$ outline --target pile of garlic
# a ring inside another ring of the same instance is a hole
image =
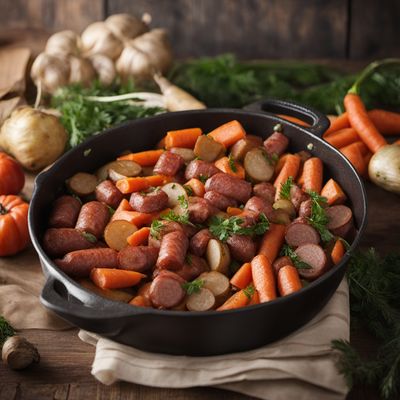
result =
[[[56,33],[48,39],[44,52],[38,55],[31,68],[31,76],[36,85],[45,92],[52,93],[58,88],[71,83],[80,83],[87,86],[96,77],[105,85],[110,84],[118,74],[122,80],[132,79],[137,80],[152,79],[155,74],[164,74],[172,63],[172,54],[166,31],[162,29],[150,29],[144,18],[142,20],[129,14],[116,14],[110,16],[106,20],[93,23],[86,28],[81,36],[72,31],[67,30]]]

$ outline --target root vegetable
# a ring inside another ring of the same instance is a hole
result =
[[[110,85],[114,80],[116,76],[116,69],[113,60],[107,56],[102,54],[96,54],[92,56],[91,55],[90,59],[92,63],[93,67],[96,72],[101,83],[105,85]]]
[[[78,34],[70,30],[66,30],[55,33],[51,36],[47,41],[45,49],[45,53],[55,55],[67,56],[72,55],[78,56],[79,54],[80,38]]]
[[[69,59],[70,67],[69,83],[80,83],[84,86],[89,86],[92,81],[96,77],[96,72],[90,60],[84,58],[73,56],[69,56],[68,61]]]
[[[140,35],[141,35],[149,30],[148,25],[142,20],[136,17],[129,14],[115,14],[110,16],[104,21],[106,25],[109,29],[116,37],[122,41],[135,38]]]
[[[10,336],[5,342],[2,349],[2,358],[3,362],[7,364],[11,369],[16,370],[24,369],[33,363],[37,363],[40,361],[40,357],[39,353],[37,349],[34,345],[24,338],[20,336]]]

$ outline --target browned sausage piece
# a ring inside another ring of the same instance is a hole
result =
[[[312,205],[313,201],[310,199],[303,201],[300,205],[298,212],[299,217],[308,218],[310,218],[312,213]]]
[[[279,270],[283,267],[287,265],[289,265],[293,266],[293,263],[289,256],[284,256],[277,258],[273,263],[273,268],[276,275],[278,274]]]
[[[344,205],[336,205],[326,209],[326,214],[329,219],[329,221],[326,227],[333,234],[340,237],[345,238],[353,226],[352,212],[350,208]]]
[[[243,227],[248,227],[252,226],[257,223],[257,221],[259,216],[260,215],[252,211],[247,211],[247,210],[236,216],[243,221],[240,225]]]
[[[232,235],[228,238],[227,243],[232,257],[238,261],[243,262],[249,262],[255,256],[256,252],[256,245],[254,241],[250,236],[238,235]]]
[[[118,268],[118,252],[109,248],[97,248],[95,249],[91,249],[79,250],[68,253],[61,259],[54,260],[55,264],[64,272],[69,276],[83,278],[89,276],[92,269],[96,267],[113,268]]]
[[[189,241],[186,235],[181,231],[174,231],[163,236],[157,261],[156,266],[162,269],[175,270],[179,269],[183,266],[187,250],[189,245]]]
[[[196,233],[191,239],[190,242],[190,251],[194,254],[201,257],[205,254],[209,240],[213,237],[209,230],[205,228]]]
[[[223,173],[217,173],[207,180],[205,186],[206,191],[215,191],[228,197],[235,199],[241,203],[245,203],[250,198],[252,190],[252,185],[248,182],[236,177]]]
[[[192,160],[187,166],[185,172],[185,177],[188,181],[193,178],[203,178],[207,179],[212,176],[220,172],[220,171],[213,163],[209,163],[202,160]]]
[[[197,278],[200,274],[209,270],[207,262],[201,257],[195,256],[197,255],[188,254],[186,258],[186,262],[181,269],[175,271],[175,273],[182,277],[185,281],[191,281]]]
[[[165,309],[169,309],[174,307],[178,305],[185,297],[186,293],[182,287],[184,280],[178,275],[172,272],[168,271],[161,271],[153,280],[150,286],[150,299],[153,305],[158,308]]]
[[[303,278],[309,280],[313,280],[317,278],[323,274],[327,270],[328,266],[328,260],[324,251],[321,246],[314,244],[306,244],[297,248],[295,251],[300,260],[308,264],[312,268],[304,268],[298,269],[299,275]]]
[[[49,227],[60,228],[74,228],[81,208],[81,202],[76,198],[72,196],[65,195],[56,199],[54,203],[52,211],[50,215],[49,222]]]
[[[51,228],[46,230],[43,239],[43,247],[47,254],[51,257],[60,257],[72,251],[92,248],[96,246],[96,243],[93,243],[93,241],[89,241],[82,232],[72,228]]]
[[[269,203],[272,204],[274,203],[275,199],[276,188],[271,183],[267,182],[262,182],[257,184],[253,187],[253,191],[254,195],[263,199]]]
[[[157,231],[154,237],[151,233],[149,236],[148,242],[148,246],[160,248],[161,242],[162,237],[168,233],[176,231],[180,231],[184,232],[184,228],[183,227],[180,223],[172,221],[160,220],[161,226]]]
[[[274,132],[272,135],[267,138],[264,142],[264,146],[268,154],[271,155],[275,154],[279,156],[283,154],[288,146],[289,142],[289,139],[283,134],[279,132]]]
[[[301,203],[309,199],[309,195],[302,190],[299,186],[295,185],[293,185],[290,190],[290,199],[296,210],[299,210]]]
[[[160,174],[169,176],[173,176],[177,174],[178,170],[184,165],[184,160],[180,155],[167,151],[161,155],[153,169],[154,174]]]
[[[111,180],[106,180],[97,185],[95,192],[96,198],[97,201],[102,202],[108,205],[113,208],[117,208],[123,198],[123,195]]]
[[[130,198],[129,203],[133,210],[144,213],[151,213],[155,212],[160,211],[166,208],[168,203],[168,195],[162,190],[155,190],[147,193],[137,192],[132,193]]]
[[[189,220],[194,223],[202,223],[208,219],[210,215],[210,209],[208,201],[206,199],[199,197],[189,197],[188,206]]]
[[[253,212],[258,218],[259,214],[263,213],[269,218],[273,212],[273,208],[271,204],[262,198],[257,196],[253,196],[247,201],[245,205],[244,210]]]
[[[204,199],[208,200],[211,205],[219,209],[220,210],[225,210],[229,207],[237,207],[237,201],[233,199],[225,196],[215,191],[209,191],[204,194]]]
[[[96,238],[100,238],[103,234],[105,228],[110,218],[110,214],[107,206],[100,202],[96,201],[92,201],[84,204],[81,208],[75,228],[79,230],[93,234]]]
[[[157,260],[158,255],[159,251],[157,247],[143,246],[127,246],[119,252],[118,257],[119,264],[121,269],[129,270],[139,272],[144,272],[148,270],[154,266]]]
[[[288,225],[286,230],[285,239],[288,244],[293,247],[297,247],[306,244],[317,244],[320,242],[320,238],[319,234],[314,227],[308,224],[305,219],[298,218]]]

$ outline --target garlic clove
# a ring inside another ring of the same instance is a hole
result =
[[[110,16],[104,21],[106,25],[115,36],[122,41],[132,39],[148,31],[149,29],[148,25],[142,20],[132,15],[128,14],[115,14]]]
[[[70,30],[65,30],[56,33],[51,36],[47,41],[45,49],[45,53],[49,54],[65,56],[72,55],[79,55],[80,38],[78,34]]]
[[[79,83],[85,86],[89,86],[96,75],[96,72],[90,60],[74,56],[70,56],[69,59],[70,66],[70,70],[69,83]]]
[[[138,80],[146,79],[150,79],[155,71],[147,54],[143,52],[134,46],[130,44],[125,46],[119,58],[116,63],[116,68],[118,73],[121,77],[125,81],[131,78]]]
[[[115,65],[112,59],[102,54],[96,54],[92,56],[91,55],[90,59],[95,70],[101,83],[105,85],[109,85],[113,82],[116,77],[116,70]]]

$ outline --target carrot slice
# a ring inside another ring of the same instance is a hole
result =
[[[227,174],[234,176],[238,178],[243,179],[245,178],[245,169],[236,161],[227,157],[222,157],[217,160],[214,164],[218,169]]]
[[[371,120],[381,134],[386,135],[396,135],[400,134],[400,113],[392,112],[384,110],[378,109],[372,109],[374,110],[368,111],[368,115]]]
[[[216,141],[222,144],[226,147],[230,147],[239,140],[244,138],[247,135],[242,125],[236,120],[232,120],[218,127],[208,134],[210,136]]]
[[[349,128],[351,126],[349,121],[348,114],[345,112],[333,120],[332,119],[331,124],[327,131],[324,133],[323,137],[325,138],[329,136],[330,134],[334,132],[345,128]]]
[[[230,281],[231,285],[232,285],[240,289],[244,289],[245,288],[250,284],[252,280],[251,265],[250,263],[244,263],[236,272],[233,276]]]
[[[327,199],[327,203],[330,207],[332,205],[343,204],[346,199],[346,196],[339,184],[333,179],[332,178],[328,180],[324,186],[321,191],[321,196],[325,197]]]
[[[140,273],[135,271],[129,271],[120,269],[104,268],[93,268],[90,274],[91,279],[95,285],[103,289],[117,289],[130,287],[135,285],[141,281],[146,275]]]
[[[342,153],[351,163],[360,175],[362,175],[366,172],[367,166],[365,162],[359,146],[355,143],[354,143],[340,149]]]
[[[319,194],[321,192],[323,179],[323,164],[321,160],[317,157],[312,157],[304,162],[302,176],[303,182],[302,189],[306,191],[313,191]]]
[[[152,175],[154,176],[140,177],[132,177],[121,179],[116,182],[116,186],[123,194],[127,194],[144,190],[154,186],[159,186],[169,181],[169,177],[162,175]]]
[[[176,130],[167,132],[165,139],[165,148],[170,149],[174,147],[188,148],[193,149],[198,137],[202,135],[202,130],[199,128],[188,128],[186,129]]]
[[[295,292],[302,288],[302,284],[296,267],[289,265],[280,268],[278,275],[278,289],[281,296],[285,296]]]
[[[157,162],[161,155],[164,151],[163,149],[159,149],[157,150],[151,150],[135,153],[131,153],[117,158],[117,160],[129,160],[134,161],[140,165],[143,166],[154,166]]]
[[[243,213],[243,210],[239,208],[235,207],[228,207],[226,213],[230,216],[235,216],[239,215]]]
[[[348,145],[355,142],[356,141],[360,140],[360,139],[356,131],[352,128],[345,128],[340,130],[339,130],[332,133],[327,137],[325,139],[326,141],[336,148],[340,148]]]
[[[342,240],[338,239],[337,239],[333,248],[331,252],[331,257],[334,264],[338,264],[344,255],[345,253],[345,248],[343,243]]]
[[[142,227],[142,228],[131,234],[127,239],[128,244],[132,246],[137,246],[145,244],[147,242],[150,232],[150,228],[148,227]]]
[[[194,195],[198,197],[203,197],[205,193],[205,189],[204,185],[200,180],[196,178],[191,178],[184,186],[184,187],[188,186],[189,187],[192,189]]]
[[[139,228],[145,225],[147,225],[151,223],[155,215],[151,214],[143,213],[135,211],[119,211],[119,212],[114,213],[113,220],[124,220],[129,222]]]
[[[298,173],[300,166],[300,157],[292,154],[288,154],[285,159],[284,165],[275,180],[274,185],[277,190],[276,191],[275,199],[278,200],[280,196],[281,185],[286,182],[289,177],[292,176],[294,180]]]
[[[284,241],[285,237],[286,226],[284,225],[271,223],[269,229],[263,236],[260,247],[258,253],[266,256],[271,263],[273,263],[279,253]]]
[[[251,268],[254,286],[258,293],[259,297],[260,303],[271,301],[277,297],[276,290],[275,278],[273,269],[272,265],[268,259],[265,255],[256,255],[251,262]]]
[[[248,295],[245,291],[245,289],[242,289],[228,298],[218,309],[217,307],[217,311],[221,311],[234,309],[241,308],[247,306],[250,300],[249,296]]]

